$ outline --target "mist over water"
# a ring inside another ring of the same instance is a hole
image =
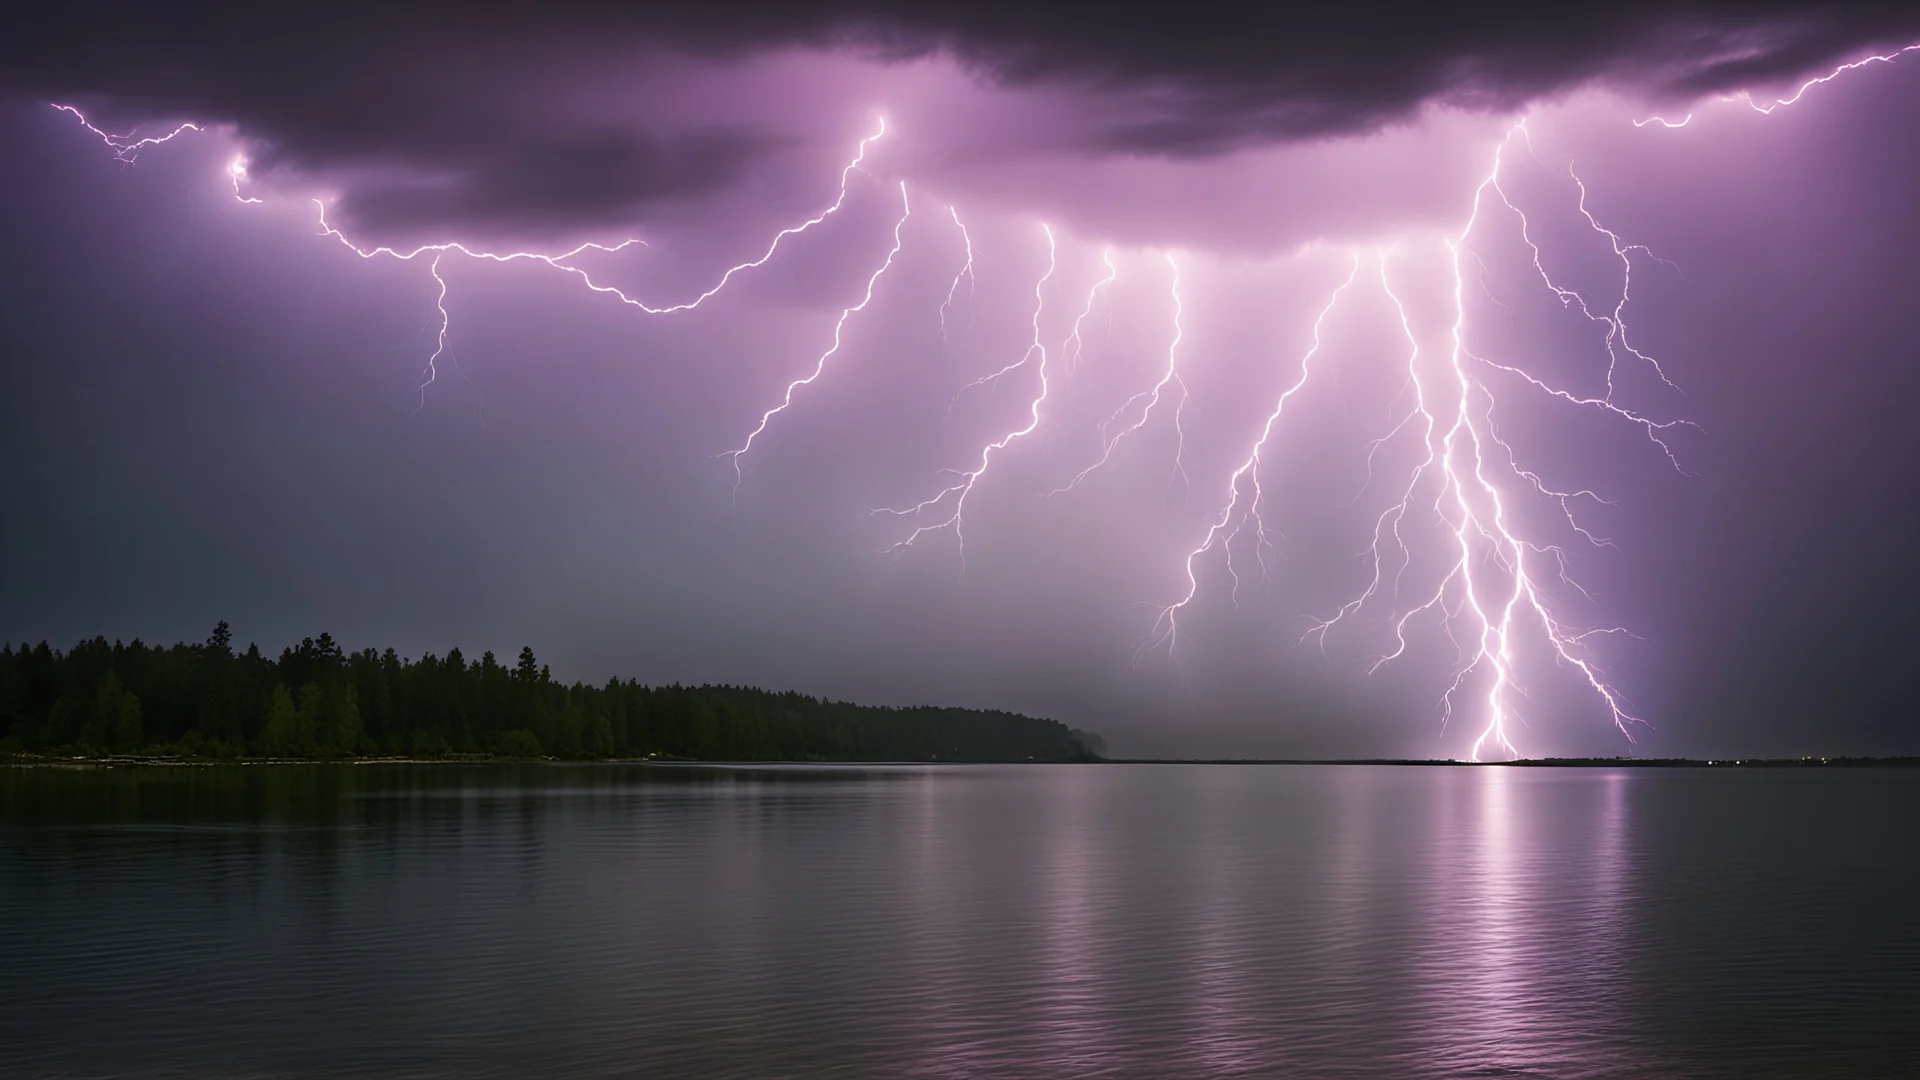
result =
[[[715,768],[383,765],[0,771],[0,1072],[16,1075],[510,1075],[764,1077],[1883,1077],[1911,1074],[1920,1060],[1920,776],[1906,770],[1656,770],[1282,766],[1134,766]]]

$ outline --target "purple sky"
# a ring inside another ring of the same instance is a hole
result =
[[[1459,580],[1444,586],[1461,521],[1439,472],[1416,482],[1387,589],[1316,641],[1308,631],[1373,579],[1366,553],[1428,448],[1408,380],[1409,329],[1422,395],[1457,391],[1452,255],[1503,143],[1501,178],[1459,250],[1471,423],[1502,497],[1498,521],[1469,470],[1469,568],[1496,615],[1513,587],[1493,525],[1533,545],[1525,556],[1561,631],[1626,627],[1567,647],[1626,698],[1640,754],[1918,751],[1908,657],[1920,526],[1910,489],[1920,54],[1844,75],[1769,116],[1716,97],[1748,85],[1760,101],[1836,64],[1920,37],[1917,20],[1877,7],[1628,8],[1589,21],[1514,8],[1380,38],[1358,10],[1301,28],[1195,10],[1175,32],[1123,19],[1078,35],[1050,14],[720,5],[707,25],[576,5],[529,27],[405,6],[374,31],[246,26],[217,4],[167,25],[121,11],[109,38],[63,15],[21,24],[0,134],[15,150],[5,173],[0,449],[12,466],[0,583],[0,638],[197,640],[219,618],[269,648],[320,631],[409,653],[532,646],[557,675],[751,683],[873,702],[937,702],[1023,710],[1106,733],[1127,754],[1466,755],[1489,719],[1485,698],[1507,668],[1506,736],[1528,754],[1624,752],[1606,705],[1522,606],[1505,648],[1467,674],[1444,729],[1441,699],[1483,634]],[[689,300],[834,200],[840,170],[884,115],[842,207],[693,311],[651,316],[542,263],[441,262],[449,347],[422,395],[440,292],[426,257],[365,259],[316,231],[313,198],[362,246],[459,240],[478,249],[562,251],[580,242],[648,242],[575,260],[598,281],[660,306]],[[1542,268],[1611,314],[1621,264],[1585,207],[1633,253],[1629,340],[1664,367],[1621,353],[1613,404],[1631,416],[1544,395],[1502,364],[1584,398],[1607,392],[1605,331],[1554,296]],[[1190,564],[1284,390],[1330,294],[1308,376],[1240,489],[1257,476],[1270,547],[1246,527]],[[966,499],[963,563],[951,496],[915,520],[868,513],[936,496],[1029,421],[1040,359],[959,394],[1021,358],[1038,332],[1048,376],[1038,424],[989,456]],[[48,101],[71,101],[107,130],[159,134],[192,119],[208,128],[141,151],[132,165]],[[1166,370],[1179,268],[1180,384],[1071,492]],[[1406,623],[1406,653],[1369,675],[1396,625],[1431,594],[1456,613],[1452,643],[1433,610]],[[726,457],[834,341],[843,345],[737,462]],[[1595,547],[1505,457],[1573,498],[1576,521],[1615,546]],[[1632,418],[1698,425],[1657,429],[1679,468]]]

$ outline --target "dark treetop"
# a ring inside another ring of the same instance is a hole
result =
[[[1060,761],[1089,759],[1102,748],[1098,737],[1052,721],[1003,712],[928,707],[877,708],[742,687],[654,687],[612,679],[600,687],[555,682],[527,647],[509,668],[488,653],[472,664],[457,649],[407,662],[393,650],[346,653],[326,633],[268,659],[254,646],[237,655],[223,621],[205,644],[157,647],[92,639],[61,653],[46,645],[0,646],[0,754],[174,754],[214,758],[485,754],[590,758],[654,756],[717,760]]]

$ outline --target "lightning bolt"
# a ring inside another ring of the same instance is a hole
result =
[[[1385,592],[1398,604],[1400,581],[1412,559],[1400,527],[1414,512],[1415,493],[1428,486],[1435,491],[1426,515],[1445,524],[1454,558],[1424,599],[1389,617],[1393,647],[1371,665],[1374,671],[1407,653],[1409,626],[1431,612],[1459,651],[1452,678],[1440,701],[1443,727],[1452,719],[1458,699],[1476,675],[1486,680],[1485,723],[1471,746],[1474,761],[1489,750],[1518,757],[1508,731],[1515,714],[1514,697],[1525,697],[1516,675],[1516,639],[1526,623],[1536,628],[1558,661],[1577,671],[1607,709],[1616,728],[1632,742],[1634,726],[1646,723],[1631,714],[1623,696],[1609,683],[1584,644],[1596,634],[1626,633],[1625,628],[1575,629],[1557,614],[1539,578],[1542,559],[1551,563],[1557,581],[1585,594],[1567,575],[1564,551],[1523,537],[1509,520],[1509,495],[1492,476],[1489,465],[1502,464],[1530,490],[1555,502],[1571,528],[1592,544],[1607,544],[1579,524],[1570,505],[1575,498],[1599,498],[1590,491],[1560,491],[1517,463],[1513,450],[1493,426],[1497,400],[1492,389],[1471,373],[1475,363],[1523,376],[1530,384],[1572,404],[1602,408],[1644,427],[1649,422],[1605,399],[1580,398],[1553,389],[1514,366],[1487,363],[1468,349],[1467,246],[1492,191],[1502,204],[1519,213],[1499,184],[1502,145],[1495,150],[1493,167],[1476,190],[1469,219],[1458,236],[1448,238],[1454,317],[1447,359],[1448,395],[1436,396],[1421,368],[1419,344],[1381,258],[1380,279],[1411,345],[1406,374],[1416,393],[1412,413],[1370,448],[1370,453],[1416,421],[1424,433],[1426,458],[1414,467],[1398,501],[1377,517],[1373,530],[1371,579],[1359,596],[1311,627],[1301,640],[1316,636],[1323,650],[1329,631]],[[1625,336],[1618,315],[1594,317],[1586,302],[1541,272],[1544,285],[1568,306],[1610,324],[1608,346]],[[1539,249],[1527,234],[1522,214],[1523,238],[1539,269]],[[1443,419],[1435,403],[1450,396],[1451,417]],[[1633,248],[1605,229],[1617,252]],[[1391,586],[1386,585],[1386,567],[1398,564]]]
[[[942,342],[945,343],[948,311],[955,299],[960,282],[963,278],[967,280],[969,289],[969,303],[972,299],[976,282],[973,275],[974,251],[969,231],[960,218],[955,207],[949,204],[949,213],[962,238],[965,248],[965,262],[953,279],[948,293],[939,310],[939,316]]]
[[[615,292],[622,301],[641,308],[651,314],[669,314],[693,309],[725,288],[736,273],[760,267],[772,259],[783,241],[821,224],[839,211],[846,202],[850,175],[862,169],[868,146],[885,135],[887,130],[885,120],[882,116],[874,133],[859,141],[855,156],[841,171],[838,193],[833,203],[814,217],[777,233],[762,255],[755,259],[730,267],[713,286],[690,301],[661,308],[650,307],[615,290],[596,289]]]
[[[861,170],[869,144],[883,137],[887,129],[883,118],[875,132],[860,141],[855,155],[841,171],[838,192],[834,201],[813,217],[778,232],[761,256],[729,267],[714,285],[687,302],[656,307],[619,289],[596,282],[586,270],[570,264],[572,259],[588,252],[616,253],[636,244],[646,246],[643,240],[631,238],[609,245],[589,241],[559,254],[524,251],[497,253],[476,249],[455,241],[424,244],[405,251],[388,246],[361,247],[326,221],[324,201],[314,200],[319,210],[319,227],[321,234],[334,237],[362,258],[384,256],[409,261],[423,254],[455,252],[477,259],[496,262],[536,261],[577,277],[589,290],[609,296],[654,316],[693,310],[723,290],[738,273],[763,266],[772,259],[784,241],[820,225],[839,211],[846,203],[851,175]]]
[[[889,552],[899,552],[912,546],[923,536],[951,528],[954,533],[963,572],[965,567],[964,509],[967,500],[991,466],[994,454],[1037,429],[1050,388],[1049,354],[1042,340],[1040,324],[1044,303],[1044,288],[1055,272],[1058,262],[1057,243],[1051,227],[1042,223],[1049,251],[1047,268],[1035,285],[1031,340],[1019,359],[994,376],[1025,368],[1038,356],[1038,387],[1028,406],[1028,421],[1025,426],[1011,431],[982,447],[978,464],[972,470],[956,472],[956,481],[929,498],[908,507],[875,509],[870,515],[887,515],[917,520],[921,515],[937,509],[951,497],[951,511],[939,521],[917,527],[904,539],[889,548]]]
[[[1494,150],[1492,167],[1474,192],[1471,212],[1459,235],[1447,238],[1454,317],[1441,385],[1424,367],[1420,341],[1390,280],[1386,252],[1376,256],[1380,288],[1392,304],[1409,349],[1405,369],[1413,405],[1390,430],[1367,446],[1369,481],[1379,448],[1413,429],[1426,450],[1393,503],[1373,521],[1370,579],[1358,597],[1312,625],[1301,641],[1316,637],[1323,651],[1330,631],[1383,596],[1392,598],[1391,649],[1373,663],[1373,671],[1407,654],[1412,623],[1431,613],[1459,652],[1440,702],[1442,726],[1447,726],[1475,678],[1485,682],[1485,721],[1471,745],[1475,761],[1485,752],[1518,756],[1510,736],[1517,699],[1526,696],[1517,676],[1517,641],[1532,627],[1560,662],[1577,672],[1630,742],[1640,721],[1606,678],[1586,646],[1593,636],[1628,632],[1623,628],[1576,629],[1559,615],[1541,576],[1586,595],[1568,575],[1564,549],[1523,536],[1512,520],[1507,475],[1524,490],[1554,502],[1570,530],[1597,547],[1611,544],[1583,526],[1573,511],[1576,499],[1602,500],[1590,490],[1560,490],[1521,464],[1493,423],[1499,401],[1475,368],[1517,374],[1535,389],[1575,406],[1600,409],[1640,427],[1677,468],[1671,447],[1659,437],[1672,423],[1653,421],[1614,402],[1612,374],[1624,355],[1642,359],[1671,386],[1655,360],[1628,342],[1625,313],[1634,254],[1652,255],[1599,223],[1587,207],[1585,186],[1579,182],[1578,212],[1609,244],[1622,265],[1622,299],[1604,314],[1579,294],[1558,284],[1546,271],[1527,218],[1500,185],[1504,151],[1524,130],[1517,127]],[[1495,200],[1520,217],[1523,242],[1545,287],[1564,304],[1604,327],[1610,387],[1605,398],[1581,397],[1553,387],[1515,366],[1486,360],[1468,349],[1467,248],[1489,202]],[[1358,276],[1362,260],[1356,252],[1351,272],[1319,312],[1298,377],[1282,391],[1248,453],[1227,478],[1224,502],[1184,561],[1185,591],[1176,601],[1160,608],[1134,659],[1162,647],[1178,666],[1179,617],[1200,596],[1202,563],[1218,549],[1237,602],[1241,577],[1234,564],[1234,542],[1247,528],[1256,532],[1256,552],[1268,546],[1259,477],[1267,447],[1290,402],[1309,384],[1323,346],[1325,322]],[[1414,559],[1401,526],[1416,514],[1443,524],[1453,556],[1434,585],[1404,609],[1399,601],[1402,579]],[[1431,491],[1431,502],[1416,510],[1422,491]]]
[[[644,241],[632,237],[610,245],[590,241],[559,253],[526,250],[502,252],[487,251],[456,241],[431,242],[408,249],[360,245],[327,221],[326,202],[315,198],[318,234],[335,239],[362,259],[386,257],[408,262],[428,255],[444,301],[445,283],[438,273],[438,260],[449,252],[496,263],[534,261],[576,277],[589,291],[609,296],[649,314],[664,315],[693,310],[719,293],[740,273],[763,266],[775,256],[784,241],[825,223],[845,206],[853,173],[862,171],[869,146],[887,133],[885,117],[879,117],[875,131],[860,140],[853,157],[841,170],[836,198],[824,210],[799,223],[777,232],[759,257],[730,266],[712,286],[688,301],[658,307],[594,279],[588,271],[570,261],[589,252],[616,253],[636,245],[646,246]],[[117,135],[103,131],[74,106],[54,103],[52,107],[69,114],[113,151],[117,160],[131,164],[141,149],[170,141],[183,133],[206,131],[202,125],[185,122],[163,136],[136,139],[131,135]],[[235,158],[226,169],[237,202],[259,205],[263,200],[242,194],[240,184],[249,177],[245,156]]]
[[[1374,457],[1382,446],[1394,439],[1417,420],[1424,426],[1422,443],[1427,449],[1427,458],[1414,469],[1398,500],[1376,518],[1372,532],[1372,577],[1360,596],[1344,605],[1330,618],[1316,623],[1300,640],[1317,636],[1324,656],[1325,635],[1340,620],[1359,611],[1382,587],[1385,562],[1381,547],[1390,533],[1399,555],[1399,568],[1391,588],[1396,601],[1402,575],[1413,558],[1399,527],[1406,518],[1417,484],[1438,459],[1434,441],[1435,417],[1427,402],[1423,383],[1419,376],[1421,353],[1419,341],[1410,324],[1404,303],[1392,287],[1387,271],[1387,253],[1381,250],[1377,258],[1380,285],[1383,293],[1393,305],[1403,334],[1410,345],[1406,360],[1406,385],[1415,393],[1413,406],[1403,419],[1385,435],[1371,441],[1368,447],[1368,479],[1370,484]]]
[[[1891,63],[1907,53],[1920,51],[1920,42],[1883,54],[1872,54],[1855,61],[1842,64],[1823,75],[1807,79],[1791,95],[1763,104],[1754,100],[1750,92],[1743,91],[1737,94],[1723,96],[1718,100],[1725,101],[1743,100],[1751,109],[1764,115],[1770,115],[1777,109],[1795,104],[1811,89],[1830,82],[1844,74],[1877,63]],[[1655,125],[1670,129],[1687,127],[1697,114],[1690,112],[1677,121],[1658,116],[1632,120],[1635,127]]]
[[[1103,249],[1102,260],[1107,272],[1105,276],[1097,281],[1088,292],[1085,304],[1073,323],[1069,335],[1061,346],[1060,361],[1071,370],[1076,365],[1082,354],[1084,346],[1082,331],[1083,324],[1091,315],[1101,292],[1117,280],[1118,272],[1111,247]]]
[[[1455,320],[1450,361],[1459,392],[1454,421],[1444,440],[1440,464],[1455,510],[1452,526],[1460,558],[1432,600],[1413,611],[1425,610],[1440,602],[1448,581],[1458,580],[1464,609],[1471,612],[1479,630],[1477,647],[1459,669],[1443,700],[1443,725],[1451,716],[1454,698],[1470,675],[1484,666],[1492,675],[1486,696],[1487,722],[1471,748],[1474,761],[1491,742],[1510,757],[1519,757],[1506,731],[1511,712],[1509,696],[1515,692],[1513,641],[1516,618],[1526,613],[1535,618],[1558,659],[1578,669],[1609,710],[1616,728],[1632,742],[1631,724],[1645,723],[1625,711],[1621,697],[1603,678],[1579,645],[1592,632],[1570,630],[1554,615],[1532,573],[1527,558],[1550,550],[1520,539],[1509,526],[1503,493],[1487,476],[1485,443],[1498,440],[1476,425],[1472,397],[1476,387],[1487,400],[1481,423],[1490,427],[1495,400],[1490,390],[1476,384],[1467,372],[1465,280],[1461,251],[1478,217],[1480,197],[1477,192],[1474,213],[1459,238],[1448,241],[1454,279]],[[1498,583],[1484,583],[1473,546],[1476,535],[1487,544],[1487,553],[1507,577],[1507,595],[1495,619],[1487,597],[1497,598]],[[1456,461],[1463,453],[1471,464],[1471,488]],[[1471,494],[1476,487],[1485,507],[1475,507]],[[1480,190],[1482,194],[1497,176],[1497,168]]]
[[[485,421],[484,393],[477,384],[460,369],[457,358],[449,344],[450,316],[447,307],[448,285],[440,272],[441,256],[436,256],[429,265],[430,274],[438,286],[435,306],[439,318],[434,352],[429,356],[419,387],[419,402],[414,410],[416,414],[425,406],[427,389],[438,379],[438,361],[444,356],[453,362],[454,369],[461,377],[481,398],[480,418]]]
[[[1178,263],[1172,252],[1164,254],[1171,273],[1170,289],[1173,305],[1173,333],[1168,348],[1166,365],[1160,378],[1153,386],[1131,397],[1099,424],[1104,446],[1100,458],[1079,473],[1066,484],[1047,493],[1051,497],[1071,491],[1092,474],[1108,463],[1116,447],[1128,435],[1137,431],[1147,423],[1169,385],[1177,385],[1181,397],[1174,419],[1177,438],[1174,471],[1184,482],[1187,478],[1184,466],[1185,435],[1183,421],[1184,406],[1188,397],[1187,388],[1179,372],[1179,346],[1184,335],[1182,319],[1184,307],[1180,291],[1180,275]],[[1143,399],[1147,403],[1134,422],[1110,438],[1105,433]]]
[[[147,147],[163,144],[186,132],[199,132],[204,129],[195,123],[183,123],[162,136],[135,139],[131,133],[122,135],[107,132],[92,124],[80,109],[70,105],[50,103],[52,108],[68,113],[77,119],[80,124],[97,137],[113,152],[116,159],[126,164],[133,164],[137,159],[139,151]]]
[[[450,327],[450,316],[445,305],[448,291],[447,283],[440,273],[440,255],[436,255],[429,265],[430,274],[438,285],[436,308],[439,314],[439,322],[435,350],[429,357],[419,390],[420,400],[416,410],[425,406],[427,388],[436,381],[438,373],[437,366],[439,358],[447,351],[447,340]]]
[[[764,412],[758,424],[748,435],[740,447],[720,455],[730,459],[735,475],[734,486],[736,493],[742,478],[740,460],[752,447],[757,438],[764,433],[774,417],[784,411],[792,404],[795,392],[801,387],[810,385],[824,374],[828,361],[838,353],[843,343],[843,333],[848,320],[855,314],[865,309],[872,300],[877,283],[892,265],[902,246],[902,230],[911,212],[905,181],[899,183],[902,211],[894,226],[892,245],[881,264],[868,279],[864,293],[858,302],[842,310],[835,324],[831,344],[818,358],[808,374],[789,383],[780,403]]]
[[[1238,519],[1251,516],[1258,523],[1258,472],[1266,446],[1291,399],[1306,386],[1312,372],[1312,361],[1322,347],[1322,327],[1343,293],[1358,275],[1360,260],[1356,254],[1350,274],[1333,292],[1312,325],[1312,344],[1301,359],[1299,377],[1279,395],[1248,455],[1227,479],[1227,501],[1197,547],[1189,552],[1185,561],[1186,592],[1178,601],[1161,609],[1147,638],[1135,650],[1136,663],[1145,651],[1164,646],[1172,658],[1175,654],[1179,612],[1194,600],[1200,588],[1195,564],[1218,544],[1226,552],[1226,563],[1236,599],[1240,580],[1232,568],[1231,543],[1240,526],[1228,527]],[[1243,478],[1251,480],[1248,511],[1240,515]]]
[[[1644,245],[1626,243],[1617,233],[1601,224],[1587,207],[1587,188],[1569,163],[1568,171],[1579,192],[1578,210],[1594,232],[1606,239],[1621,267],[1621,292],[1610,314],[1595,314],[1587,299],[1578,291],[1561,286],[1546,270],[1528,218],[1499,183],[1501,157],[1516,134],[1531,143],[1523,122],[1515,126],[1495,154],[1495,163],[1488,185],[1519,221],[1522,240],[1532,255],[1532,265],[1545,286],[1561,301],[1563,307],[1578,311],[1588,320],[1605,328],[1604,344],[1608,357],[1603,398],[1584,397],[1555,387],[1518,368],[1497,364],[1474,355],[1474,360],[1528,381],[1536,388],[1576,406],[1604,410],[1641,428],[1648,439],[1661,450],[1675,470],[1686,473],[1664,435],[1675,428],[1697,426],[1685,420],[1658,421],[1615,403],[1616,377],[1622,351],[1649,366],[1667,387],[1678,390],[1657,359],[1630,344],[1624,313],[1631,298],[1632,256],[1636,252],[1665,263]]]
[[[1443,723],[1452,716],[1453,697],[1480,666],[1493,672],[1486,698],[1486,724],[1472,745],[1475,762],[1491,741],[1510,757],[1520,757],[1507,735],[1511,693],[1519,691],[1513,679],[1513,637],[1517,616],[1536,620],[1556,658],[1581,674],[1628,742],[1635,742],[1631,724],[1646,724],[1626,710],[1622,697],[1604,677],[1581,643],[1598,632],[1625,632],[1617,626],[1595,630],[1573,630],[1556,616],[1528,562],[1528,556],[1553,555],[1565,583],[1565,560],[1558,549],[1522,540],[1507,523],[1507,506],[1497,485],[1486,475],[1486,441],[1505,449],[1510,468],[1558,503],[1571,521],[1570,494],[1549,490],[1514,464],[1510,449],[1492,430],[1496,401],[1489,387],[1477,385],[1467,371],[1467,278],[1460,257],[1477,221],[1484,192],[1500,182],[1500,154],[1496,153],[1494,167],[1475,193],[1473,213],[1458,238],[1447,241],[1453,268],[1453,346],[1450,360],[1460,396],[1439,460],[1456,512],[1452,531],[1459,548],[1459,561],[1428,603],[1412,610],[1416,613],[1439,601],[1446,591],[1446,580],[1459,579],[1463,601],[1480,627],[1477,649],[1458,670],[1444,699]],[[1491,590],[1479,581],[1473,548],[1473,533],[1485,540],[1507,580],[1507,594],[1497,624],[1481,597]],[[1475,484],[1491,514],[1477,510],[1455,462],[1460,451],[1470,456]],[[1476,414],[1472,399],[1476,387],[1486,399],[1486,410]],[[1662,441],[1661,448],[1672,462],[1672,453]],[[1609,233],[1619,253],[1619,236]],[[1622,307],[1627,289],[1622,281]],[[1395,632],[1402,634],[1405,618]]]
[[[257,205],[262,203],[261,199],[243,194],[240,188],[242,181],[249,179],[247,160],[243,156],[234,158],[227,168],[227,173],[231,183],[235,200],[243,204]],[[439,258],[436,254],[436,265]]]

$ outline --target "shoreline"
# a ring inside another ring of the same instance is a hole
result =
[[[458,766],[526,764],[685,767],[874,767],[978,765],[1183,765],[1465,767],[1664,769],[1791,768],[1920,768],[1920,756],[1764,758],[1546,758],[1480,762],[1445,759],[1183,758],[1101,758],[1072,761],[995,760],[951,761],[856,759],[702,759],[655,757],[587,759],[497,757],[485,754],[444,757],[270,758],[215,759],[159,755],[110,755],[98,757],[15,757],[0,761],[0,767],[72,769],[304,765],[308,766],[431,765]]]

